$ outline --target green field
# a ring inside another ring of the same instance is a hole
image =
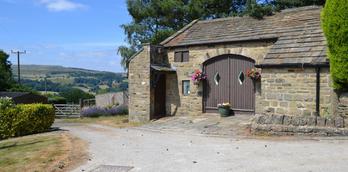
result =
[[[50,92],[60,92],[65,89],[70,88],[77,88],[89,93],[110,92],[123,91],[127,89],[128,85],[128,81],[127,81],[124,73],[116,73],[103,71],[99,71],[77,68],[72,68],[59,66],[45,65],[21,65],[21,78],[23,84],[36,90],[41,92],[46,90]],[[13,64],[12,68],[14,77],[17,78],[17,66]]]

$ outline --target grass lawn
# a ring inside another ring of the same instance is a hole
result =
[[[51,133],[39,134],[34,135],[21,137],[0,141],[0,172],[17,171],[35,172],[46,171],[66,171],[74,166],[74,165],[82,163],[87,157],[84,150],[86,148],[86,144],[76,138],[72,138],[71,136],[66,133],[62,132],[55,132]],[[75,148],[74,143],[81,147],[76,149]]]
[[[97,124],[105,125],[113,127],[122,128],[129,127],[133,127],[142,125],[144,123],[141,123],[129,122],[128,117],[128,115],[120,115],[118,116],[109,116],[93,117],[75,118],[67,118],[62,120],[62,122],[74,123],[78,123]]]

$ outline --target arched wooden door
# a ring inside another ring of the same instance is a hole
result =
[[[251,59],[243,56],[237,55],[222,55],[210,59],[204,62],[204,70],[207,75],[207,79],[204,85],[203,106],[205,112],[217,112],[217,104],[227,102],[231,103],[231,108],[236,112],[244,112],[253,113],[255,105],[254,84],[252,80],[247,76],[247,70],[253,68],[255,62]]]

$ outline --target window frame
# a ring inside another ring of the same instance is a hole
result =
[[[190,87],[191,81],[189,80],[182,80],[182,95],[185,96],[189,96],[190,95],[191,85]],[[183,83],[188,83],[188,89],[186,94],[185,92],[185,84]]]
[[[187,50],[181,50],[179,51],[175,51],[174,54],[174,62],[189,62],[189,51]]]

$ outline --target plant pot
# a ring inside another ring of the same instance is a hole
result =
[[[226,117],[230,116],[230,108],[228,107],[219,107],[218,110],[221,117]]]

